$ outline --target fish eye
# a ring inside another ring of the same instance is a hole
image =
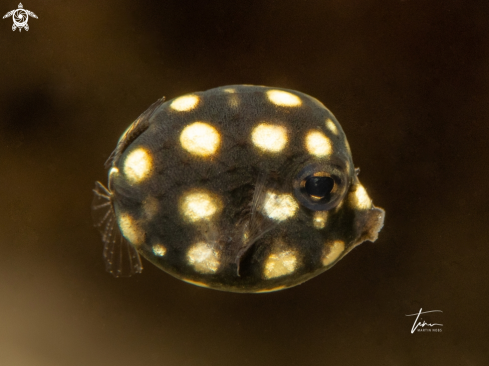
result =
[[[324,211],[329,210],[337,206],[342,200],[346,194],[349,183],[348,176],[344,167],[340,164],[310,164],[302,169],[296,176],[293,183],[294,189],[294,194],[300,203],[306,207],[314,211]]]
[[[334,186],[334,181],[331,177],[323,176],[317,176],[313,175],[306,178],[304,186],[305,186],[305,190],[313,200],[319,200],[323,199],[330,194]]]

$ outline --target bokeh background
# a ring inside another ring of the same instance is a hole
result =
[[[485,0],[334,0],[320,1],[290,0],[244,1],[148,0],[26,1],[22,5],[40,18],[29,20],[30,31],[12,32],[12,17],[0,21],[0,364],[5,366],[168,365],[488,365],[489,317],[488,143],[489,135],[489,3]],[[319,98],[336,115],[347,135],[361,179],[377,206],[387,209],[386,223],[377,242],[362,244],[328,272],[300,286],[278,293],[251,295],[218,292],[182,283],[144,261],[144,273],[128,279],[115,279],[104,271],[101,239],[91,223],[90,208],[94,180],[107,181],[103,165],[125,128],[161,95],[170,98],[223,85],[244,83],[292,88]],[[442,333],[409,333],[414,319],[406,316],[420,310],[443,310],[423,318],[443,325]],[[0,15],[17,8],[17,2],[1,0]]]

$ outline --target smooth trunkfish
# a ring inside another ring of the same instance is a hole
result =
[[[330,268],[356,246],[366,240],[375,241],[384,221],[384,210],[374,206],[365,189],[359,181],[345,134],[333,114],[318,100],[301,92],[279,88],[245,85],[232,85],[189,94],[165,102],[163,98],[152,105],[123,134],[106,164],[109,170],[107,188],[96,182],[92,207],[95,225],[101,231],[107,270],[117,277],[140,273],[142,269],[140,255],[171,275],[191,284],[231,292],[269,292],[288,288],[304,282]]]

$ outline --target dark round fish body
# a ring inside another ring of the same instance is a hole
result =
[[[357,177],[347,140],[337,120],[318,100],[298,91],[258,86],[233,85],[190,94],[166,102],[158,101],[139,117],[122,136],[110,159],[108,190],[98,183],[93,208],[106,245],[104,253],[108,270],[119,276],[141,271],[138,253],[166,272],[189,283],[220,290],[238,292],[269,292],[295,286],[327,270],[357,245],[366,240],[375,241],[383,224],[384,210],[375,207]],[[123,238],[118,239],[118,228]],[[129,242],[125,247],[123,237]]]

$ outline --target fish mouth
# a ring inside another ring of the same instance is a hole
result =
[[[366,211],[362,212],[355,212],[354,230],[356,231],[356,238],[351,244],[351,248],[350,250],[367,240],[371,242],[375,242],[377,240],[379,232],[383,228],[385,216],[385,210],[379,207],[372,205],[372,207]]]

